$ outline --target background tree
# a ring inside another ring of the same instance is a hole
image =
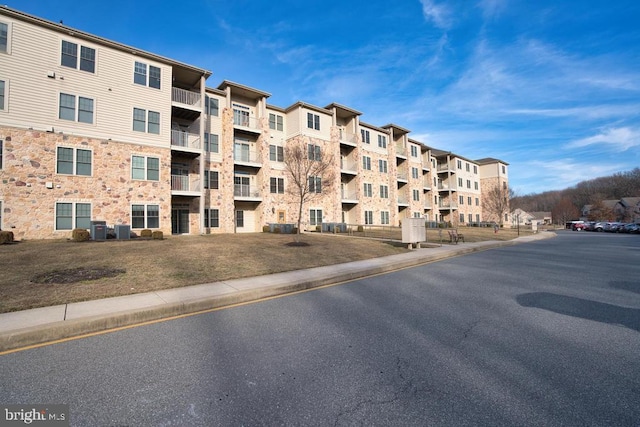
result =
[[[560,224],[564,225],[569,221],[578,219],[580,215],[580,211],[572,202],[568,197],[564,197],[557,203],[551,211],[552,213],[552,219],[556,224]]]
[[[498,223],[503,224],[505,219],[504,215],[510,212],[510,201],[514,196],[514,191],[504,183],[499,183],[490,188],[483,197],[484,203],[484,208],[492,218],[498,218]]]
[[[329,154],[319,145],[315,144],[304,138],[297,138],[288,142],[284,149],[284,165],[288,180],[287,192],[293,197],[297,204],[298,208],[297,235],[301,232],[302,213],[305,204],[310,201],[321,197],[325,191],[334,185],[336,167],[333,156]]]

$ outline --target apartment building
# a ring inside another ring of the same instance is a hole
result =
[[[311,157],[320,153],[333,161],[337,178],[332,185],[322,185],[319,179],[314,189],[318,196],[304,207],[302,222],[308,230],[324,222],[343,222],[351,224],[398,225],[405,217],[422,217],[430,221],[448,221],[455,225],[488,220],[482,210],[482,190],[488,185],[507,183],[506,163],[496,159],[472,160],[428,146],[411,138],[409,130],[394,124],[377,126],[360,121],[361,112],[335,103],[322,107],[299,102],[285,108],[268,104],[269,93],[226,80],[215,87],[206,86],[211,72],[4,7],[0,7],[0,228],[13,231],[17,239],[69,237],[73,228],[88,228],[91,220],[104,220],[110,225],[129,224],[134,232],[147,228],[170,234],[199,234],[261,231],[266,223],[297,223],[299,206],[287,191],[290,185],[284,162],[285,147],[296,142],[307,145]]]

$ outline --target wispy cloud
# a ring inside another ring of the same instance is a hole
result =
[[[567,146],[571,148],[585,147],[598,144],[609,146],[621,152],[625,151],[633,147],[640,146],[640,129],[636,129],[628,127],[620,127],[616,128],[608,128],[595,135],[572,141]]]
[[[445,30],[450,28],[452,24],[452,12],[447,4],[443,3],[439,3],[439,4],[432,0],[420,0],[423,14],[426,20],[433,23],[437,27]]]

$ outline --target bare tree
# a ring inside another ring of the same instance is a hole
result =
[[[506,181],[502,183],[499,183],[493,186],[485,193],[483,195],[484,210],[493,218],[498,218],[498,223],[503,224],[505,214],[509,213],[510,209],[510,201],[515,195],[514,190],[506,185]]]
[[[560,224],[564,225],[569,221],[578,219],[580,211],[572,202],[568,197],[564,197],[556,204],[552,210],[552,216],[553,220],[556,224]]]
[[[284,166],[289,179],[287,191],[295,200],[298,206],[297,234],[301,233],[302,212],[305,204],[310,201],[321,197],[324,191],[334,185],[336,174],[333,156],[329,155],[322,147],[304,138],[297,138],[287,142],[284,151]]]

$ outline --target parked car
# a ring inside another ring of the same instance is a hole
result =
[[[580,221],[572,224],[572,230],[577,231],[583,231],[587,223]]]
[[[606,223],[607,222],[596,222],[594,225],[593,231],[601,232],[604,231],[604,227]]]
[[[618,232],[619,229],[621,225],[621,223],[617,222],[606,222],[604,226],[604,231],[607,232]]]
[[[596,222],[594,221],[589,221],[584,223],[584,227],[583,230],[586,231],[594,231],[594,229]]]
[[[619,232],[625,233],[636,234],[640,234],[640,224],[634,223],[627,223],[629,224],[624,224],[619,230]]]

